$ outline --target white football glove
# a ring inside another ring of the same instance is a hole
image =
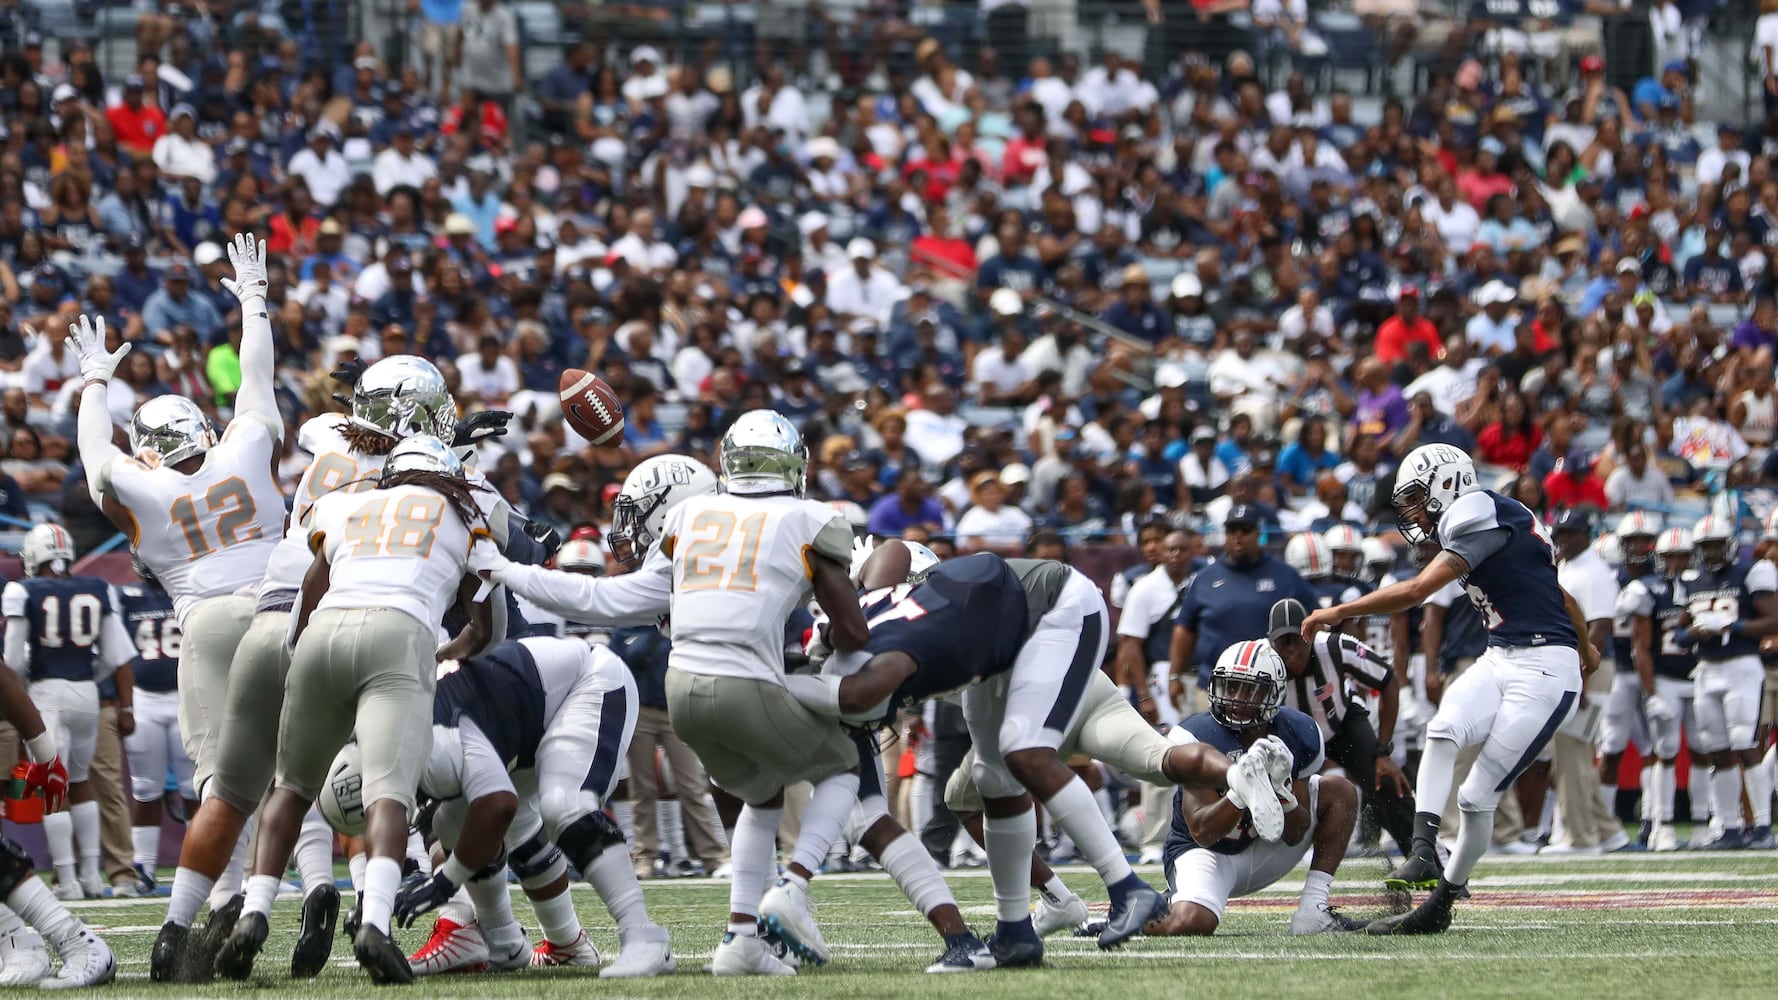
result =
[[[499,582],[495,577],[513,564],[501,553],[498,546],[490,537],[478,536],[472,546],[467,563],[468,569],[482,578],[484,582],[475,599],[479,601],[485,598]]]
[[[227,246],[227,253],[234,270],[234,278],[222,278],[220,283],[238,298],[243,305],[256,304],[261,306],[265,303],[268,286],[266,263],[266,248],[263,240],[256,240],[249,234],[237,234]]]
[[[1727,632],[1736,620],[1736,616],[1726,611],[1707,611],[1702,613],[1694,615],[1692,626],[1694,630],[1702,630],[1713,635],[1719,636]]]
[[[874,539],[869,536],[854,537],[850,570],[850,577],[855,585],[860,581],[864,565],[874,551],[875,545]]]
[[[1670,722],[1677,717],[1677,710],[1671,701],[1658,694],[1647,696],[1644,702],[1644,710],[1648,720],[1652,723],[1665,723]]]
[[[123,358],[132,348],[126,341],[116,352],[107,352],[104,317],[90,318],[82,315],[78,323],[69,325],[68,347],[75,354],[84,380],[88,382],[109,380]]]

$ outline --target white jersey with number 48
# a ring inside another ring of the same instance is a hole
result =
[[[154,572],[172,599],[181,623],[196,601],[254,588],[264,575],[269,558],[284,530],[285,517],[283,494],[273,472],[272,461],[279,448],[277,433],[249,414],[232,420],[221,440],[205,454],[201,468],[189,475],[130,456],[114,457],[107,471],[109,492],[129,513],[134,525],[132,545],[139,558]]]
[[[310,515],[310,547],[325,552],[330,564],[329,588],[315,610],[389,608],[401,611],[437,631],[454,600],[466,567],[472,534],[448,501],[437,492],[420,486],[406,485],[360,493],[333,493],[317,501]]]
[[[348,420],[343,414],[325,414],[305,422],[298,434],[298,448],[314,456],[297,485],[288,528],[272,553],[258,595],[262,602],[281,593],[293,598],[312,560],[308,540],[310,511],[317,500],[336,491],[359,493],[374,489],[387,456],[367,454],[353,450],[343,434]]]
[[[662,550],[672,561],[671,635],[674,643],[669,664],[688,673],[782,681],[786,620],[810,591],[815,553],[849,565],[853,537],[849,522],[829,505],[790,496],[754,497],[721,494],[691,497],[671,510],[664,524]]]

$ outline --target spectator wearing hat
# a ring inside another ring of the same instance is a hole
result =
[[[207,186],[216,179],[217,171],[214,148],[197,137],[196,110],[189,104],[182,103],[174,107],[168,117],[168,132],[156,139],[152,148],[152,158],[164,176],[171,178],[192,177]]]
[[[1099,317],[1102,322],[1150,345],[1156,345],[1169,336],[1171,332],[1167,317],[1155,304],[1148,274],[1141,264],[1132,263],[1124,268],[1119,279],[1120,288],[1117,299],[1101,312]]]
[[[541,482],[542,501],[528,512],[531,518],[546,523],[566,538],[581,518],[578,510],[584,490],[574,477],[566,473],[556,472],[545,476]]]
[[[155,144],[168,130],[166,114],[157,106],[144,102],[145,80],[140,74],[132,74],[125,78],[121,102],[106,109],[106,117],[114,132],[120,149],[133,155],[147,157],[151,155]]]
[[[1480,309],[1466,324],[1464,331],[1469,345],[1485,356],[1496,356],[1511,351],[1516,343],[1516,330],[1521,318],[1513,308],[1518,296],[1513,287],[1496,278],[1484,284],[1476,293],[1475,300]]]
[[[1182,595],[1169,650],[1169,696],[1182,717],[1202,709],[1213,663],[1222,650],[1237,642],[1266,635],[1271,605],[1284,598],[1295,598],[1306,605],[1316,603],[1313,593],[1294,569],[1259,545],[1263,514],[1249,503],[1230,506],[1222,522],[1224,537],[1222,554],[1194,576]]]
[[[1687,65],[1682,59],[1672,59],[1663,65],[1658,76],[1645,77],[1638,81],[1632,91],[1632,112],[1638,122],[1650,122],[1657,118],[1659,108],[1665,104],[1678,103],[1682,120],[1689,126],[1694,120]]]
[[[352,173],[346,160],[334,144],[339,132],[331,122],[324,121],[309,129],[307,145],[293,155],[287,165],[287,174],[304,180],[310,195],[318,205],[333,207],[352,180]]]
[[[1547,501],[1552,508],[1559,509],[1587,506],[1599,512],[1611,507],[1603,479],[1596,475],[1591,457],[1584,449],[1570,448],[1560,464],[1543,479],[1543,486]]]
[[[1030,402],[1034,395],[1036,372],[1025,356],[1028,344],[1019,320],[1023,305],[1017,294],[1009,289],[997,289],[990,298],[989,309],[994,327],[994,344],[977,352],[972,366],[971,392],[982,406],[1016,406]]]
[[[906,292],[901,283],[888,269],[875,266],[877,248],[869,238],[855,237],[847,244],[846,253],[850,267],[828,277],[825,303],[836,321],[844,323],[867,319],[881,327],[888,326],[895,306]]]
[[[1374,348],[1374,358],[1388,366],[1407,360],[1409,343],[1422,343],[1431,357],[1438,357],[1443,348],[1437,327],[1422,314],[1420,288],[1406,284],[1399,290],[1395,312],[1378,327]]]
[[[970,481],[971,506],[958,517],[954,533],[959,549],[964,552],[995,551],[1005,555],[1016,554],[1022,547],[1033,526],[1032,518],[1018,507],[1006,503],[1006,488],[995,471],[985,470],[975,474]]]
[[[174,328],[181,325],[189,325],[205,338],[225,325],[222,317],[208,297],[193,293],[194,274],[190,265],[179,260],[163,271],[161,287],[149,297],[143,308],[143,324],[149,335],[162,342],[169,342]]]
[[[1718,124],[1716,146],[1700,151],[1694,169],[1698,184],[1720,185],[1725,169],[1731,164],[1737,166],[1743,179],[1748,178],[1751,167],[1751,155],[1741,146],[1742,138],[1741,128],[1730,123]]]
[[[414,130],[405,123],[395,127],[389,147],[377,154],[372,165],[372,177],[377,193],[386,197],[398,186],[410,186],[417,189],[425,186],[426,182],[437,175],[437,167],[432,157],[424,154],[417,149]]]

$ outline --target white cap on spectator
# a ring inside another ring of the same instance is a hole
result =
[[[1634,256],[1627,256],[1620,259],[1616,267],[1616,274],[1641,274],[1641,264]]]
[[[543,492],[547,493],[552,490],[560,488],[573,493],[581,493],[582,489],[572,476],[564,473],[553,473],[544,477],[541,485]]]
[[[360,339],[354,336],[346,335],[340,335],[332,338],[327,342],[327,350],[336,357],[340,354],[347,352],[359,352],[362,347]]]
[[[630,62],[632,66],[645,62],[653,63],[657,65],[661,63],[661,58],[659,52],[651,46],[641,45],[632,50],[630,54]]]
[[[1201,297],[1203,293],[1201,280],[1195,273],[1186,272],[1176,275],[1173,279],[1171,285],[1171,295],[1176,298],[1195,297]]]
[[[810,140],[806,146],[806,153],[810,161],[825,158],[837,159],[841,151],[839,144],[835,139],[827,136],[819,136]]]
[[[846,251],[849,259],[870,259],[875,257],[877,251],[874,243],[866,237],[857,237],[848,242]]]
[[[805,238],[817,231],[826,228],[829,224],[829,219],[824,213],[817,211],[810,211],[801,216],[798,221],[798,227],[800,232]]]
[[[1011,316],[1018,315],[1023,309],[1023,302],[1018,292],[1009,288],[1000,288],[991,294],[988,304],[991,312],[1000,316]]]
[[[1021,463],[1012,463],[1005,466],[999,473],[999,481],[1007,487],[1030,482],[1031,472],[1027,466]]]
[[[448,214],[444,222],[444,231],[446,235],[473,235],[475,231],[475,226],[473,222],[466,214],[454,212]]]
[[[764,227],[769,225],[769,218],[764,211],[756,206],[749,206],[740,213],[737,219],[737,225],[743,230]]]
[[[1187,381],[1187,377],[1183,368],[1175,365],[1163,365],[1156,370],[1155,381],[1157,388],[1165,389],[1183,387]]]
[[[222,259],[224,255],[222,249],[213,242],[206,241],[199,244],[193,251],[193,259],[197,266],[202,267]]]
[[[1477,303],[1482,306],[1511,303],[1516,299],[1516,291],[1503,281],[1496,279],[1486,283],[1477,293]]]
[[[374,56],[359,56],[353,64],[355,70],[360,70],[364,69],[375,70],[379,67],[380,63]]]
[[[715,186],[716,174],[710,166],[702,163],[696,163],[687,169],[685,180],[688,187],[695,188],[711,188]]]
[[[78,98],[79,94],[75,87],[67,83],[63,83],[55,87],[52,96],[52,103],[58,104],[64,101]]]

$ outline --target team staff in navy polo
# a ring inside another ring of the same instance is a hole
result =
[[[1317,603],[1309,587],[1291,566],[1260,548],[1261,511],[1249,504],[1236,504],[1229,509],[1224,520],[1224,545],[1222,554],[1196,574],[1185,590],[1175,622],[1169,655],[1171,679],[1169,694],[1184,717],[1204,708],[1211,670],[1220,651],[1237,642],[1267,635],[1270,609],[1278,600],[1293,597],[1311,607]]]

